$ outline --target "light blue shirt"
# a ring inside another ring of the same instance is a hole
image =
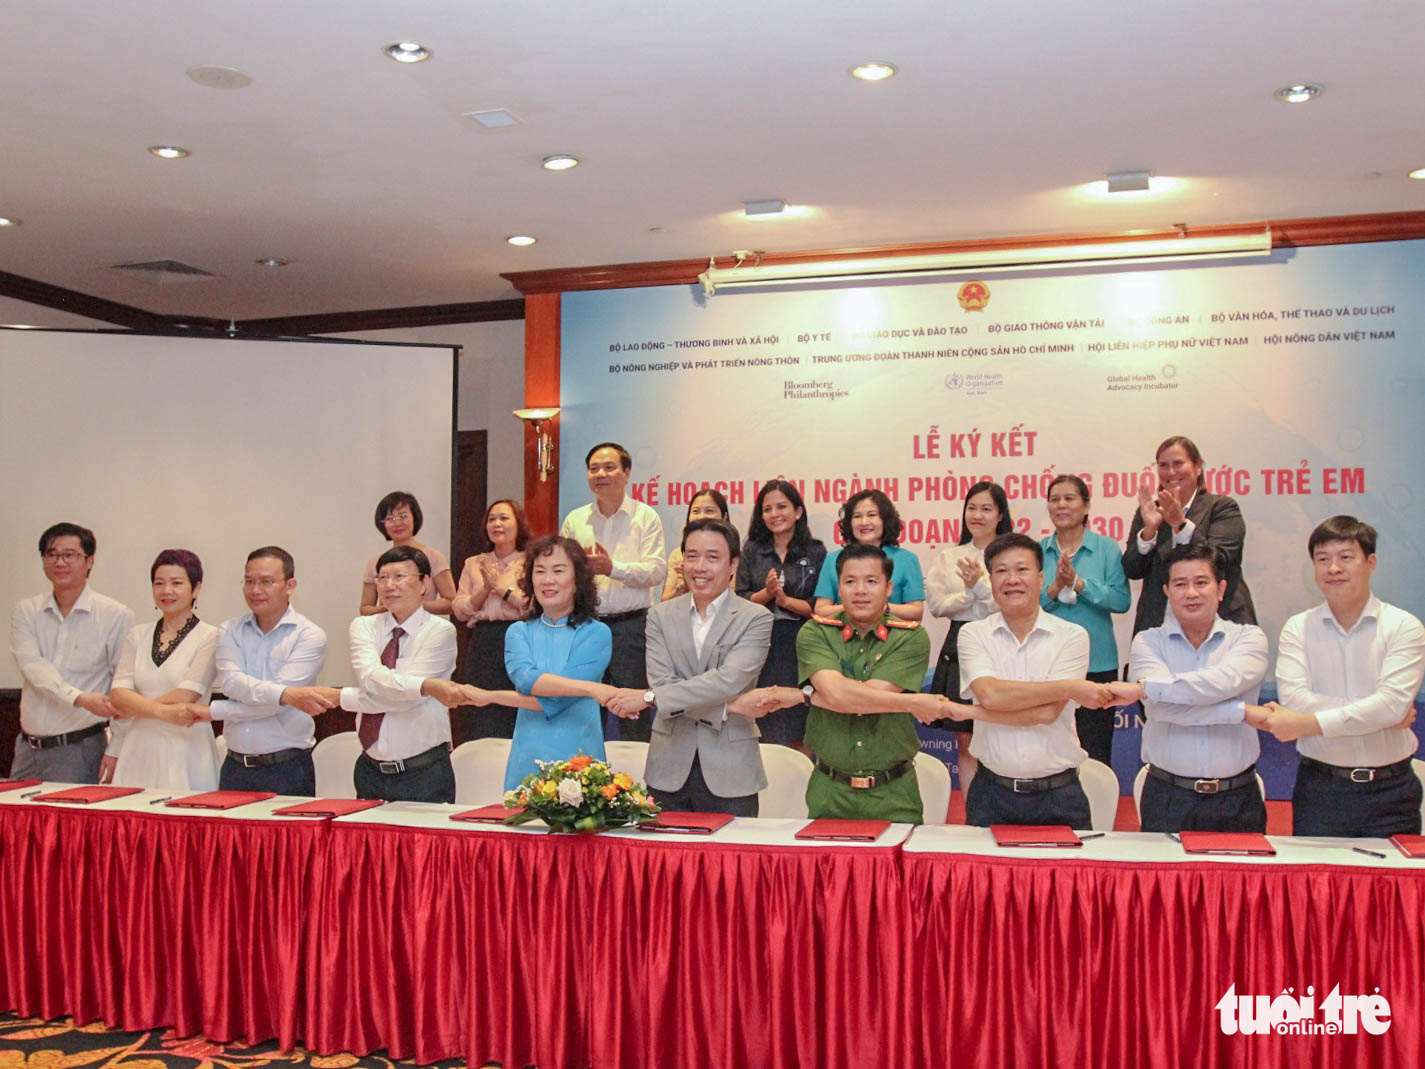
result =
[[[1047,590],[1054,581],[1061,554],[1056,535],[1051,535],[1040,542],[1044,555],[1043,570],[1045,584],[1040,606],[1048,612],[1082,626],[1090,636],[1090,672],[1116,671],[1119,665],[1112,614],[1126,612],[1130,605],[1131,595],[1122,564],[1122,555],[1113,539],[1086,529],[1081,545],[1072,558],[1075,571],[1084,584],[1084,589],[1072,598],[1067,591],[1061,591],[1060,599],[1054,600],[1047,597]]]
[[[264,754],[292,748],[310,749],[315,743],[314,717],[280,702],[284,689],[314,685],[323,665],[326,645],[324,630],[289,606],[272,630],[263,634],[252,612],[225,621],[218,636],[216,657],[217,677],[216,686],[227,698],[210,703],[213,718],[224,723],[223,735],[231,752],[246,754]]]
[[[893,564],[889,602],[894,604],[925,600],[924,584],[919,559],[915,553],[899,546],[883,546],[883,551]],[[814,598],[825,598],[839,605],[838,578],[835,565],[842,549],[837,548],[828,554],[822,567],[815,590]]]
[[[1142,759],[1179,776],[1217,778],[1239,774],[1256,761],[1260,752],[1259,732],[1244,722],[1244,703],[1255,704],[1268,664],[1268,640],[1261,628],[1215,618],[1213,627],[1200,647],[1194,648],[1175,620],[1139,633],[1132,642],[1129,679],[1143,682],[1145,718],[1141,752]]]
[[[505,635],[505,668],[517,692],[528,696],[540,675],[549,674],[592,682],[602,681],[612,654],[612,634],[607,624],[594,620],[570,627],[567,617],[553,623],[543,617],[512,623]],[[605,758],[601,711],[597,702],[587,697],[540,697],[541,710],[519,709],[505,776],[504,790],[514,789],[525,776],[537,771],[535,760],[553,761],[571,758],[581,751],[602,762]]]

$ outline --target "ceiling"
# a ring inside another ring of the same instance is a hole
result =
[[[246,319],[514,297],[500,272],[774,251],[1425,209],[1425,183],[1405,176],[1425,163],[1425,95],[1419,87],[1425,6],[1420,0],[1147,3],[1124,0],[1005,0],[983,5],[935,0],[724,0],[712,5],[643,0],[472,3],[468,0],[107,0],[10,0],[0,81],[0,212],[24,223],[0,232],[0,270],[163,314]],[[1145,196],[1085,197],[1078,188],[1112,170],[1145,168],[1181,180],[1175,191]],[[214,281],[171,283],[124,276],[105,265],[168,257],[214,272]],[[204,89],[184,75],[195,64],[237,66],[254,79],[244,90]],[[804,212],[753,223],[740,215],[743,200],[780,197]],[[901,73],[879,85],[853,81],[847,68],[868,58],[895,62]],[[424,64],[395,64],[380,49],[393,40],[419,40],[434,52]],[[1273,90],[1303,80],[1326,86],[1317,101],[1292,107],[1275,101]],[[463,115],[492,107],[511,110],[523,124],[489,131]],[[584,163],[562,174],[540,169],[542,156],[570,152]],[[165,162],[144,151],[163,142],[191,149],[191,158]],[[540,239],[524,250],[503,241],[518,232]],[[253,262],[272,255],[294,261],[276,270]]]

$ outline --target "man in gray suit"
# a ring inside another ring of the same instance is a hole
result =
[[[736,530],[720,520],[703,519],[689,523],[682,534],[683,575],[690,592],[654,606],[647,617],[646,652],[649,689],[643,692],[627,689],[617,690],[607,707],[622,717],[635,716],[650,705],[655,711],[644,779],[666,811],[726,812],[741,816],[757,816],[758,792],[767,785],[759,750],[760,732],[754,720],[773,710],[803,701],[800,691],[786,687],[754,688],[769,648],[773,617],[766,608],[736,596],[731,587],[738,563],[739,542]]]

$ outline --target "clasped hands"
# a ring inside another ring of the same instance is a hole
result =
[[[1159,526],[1164,523],[1175,529],[1185,521],[1184,505],[1174,490],[1166,487],[1159,488],[1156,492],[1147,486],[1140,486],[1138,494],[1138,503],[1143,525],[1140,535],[1147,542],[1156,537]]]

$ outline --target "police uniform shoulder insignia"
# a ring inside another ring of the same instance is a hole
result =
[[[882,626],[887,627],[908,630],[915,630],[922,626],[920,621],[896,619],[887,619]]]

